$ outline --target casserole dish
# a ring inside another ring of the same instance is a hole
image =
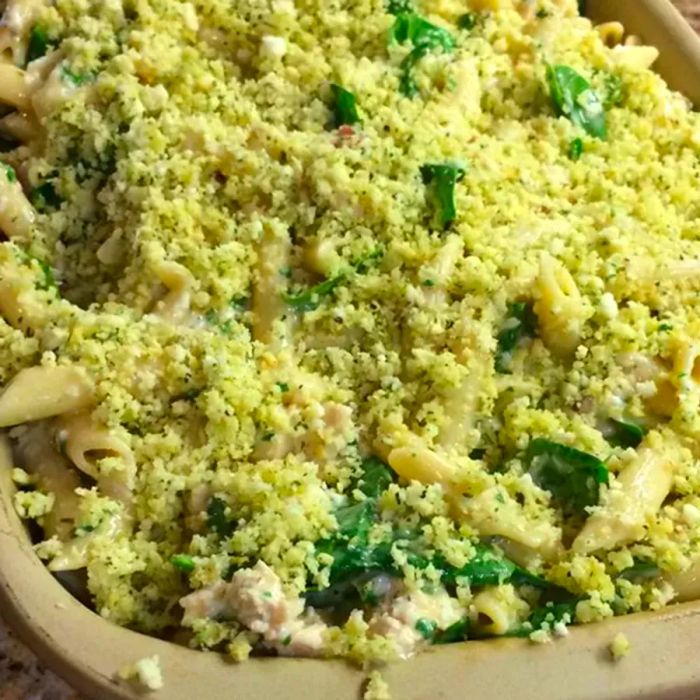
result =
[[[117,670],[141,658],[158,654],[166,681],[160,697],[209,697],[235,689],[235,697],[300,697],[311,686],[317,696],[358,697],[366,674],[341,662],[276,659],[257,659],[235,668],[215,654],[203,654],[117,628],[85,609],[54,581],[33,554],[28,537],[12,509],[8,458],[5,454],[0,515],[0,584],[4,615],[48,664],[88,695],[103,698],[126,698],[138,696],[130,686],[114,681]],[[418,656],[409,663],[389,666],[385,675],[395,697],[409,698],[447,697],[466,689],[484,698],[515,694],[525,697],[690,697],[700,689],[700,675],[694,669],[691,654],[700,631],[697,624],[698,604],[674,606],[660,613],[638,615],[573,630],[570,638],[557,644],[536,645],[516,640],[476,642],[468,647],[457,645]],[[697,80],[700,68],[697,39],[667,2],[591,2],[589,12],[596,21],[617,19],[661,51],[658,69],[674,88],[683,92],[696,103],[700,102]],[[616,666],[610,662],[607,646],[618,631],[628,636],[634,649],[630,657]]]

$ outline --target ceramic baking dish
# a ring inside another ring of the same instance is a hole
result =
[[[325,698],[333,700],[349,700],[361,697],[366,673],[341,661],[266,658],[235,665],[219,654],[191,650],[112,625],[78,602],[55,580],[33,552],[28,535],[13,509],[8,449],[0,443],[0,611],[17,633],[47,665],[87,696],[103,700],[144,698],[141,692],[116,678],[117,670],[146,656],[159,655],[165,682],[164,688],[148,697],[176,700],[194,700],[214,698],[291,700]],[[644,613],[571,629],[569,636],[554,643],[537,645],[526,640],[508,639],[477,641],[434,648],[406,662],[390,665],[383,673],[396,700],[436,700],[446,698],[567,700],[700,699],[700,601],[672,606],[658,613]],[[671,85],[700,106],[700,40],[667,0],[589,0],[587,11],[595,21],[621,20],[629,32],[658,47],[662,54],[655,67]],[[633,645],[629,656],[614,664],[607,647],[617,632],[623,632]]]

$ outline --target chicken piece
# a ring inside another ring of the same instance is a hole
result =
[[[421,645],[429,643],[416,628],[416,624],[421,618],[436,624],[436,629],[443,630],[464,618],[465,613],[459,601],[449,596],[446,591],[442,590],[430,594],[420,591],[414,591],[406,595],[398,596],[388,603],[384,610],[376,613],[370,621],[370,629],[374,635],[386,637],[394,644],[397,654],[402,658],[407,658]]]
[[[180,603],[185,610],[183,625],[197,618],[226,614],[233,617],[250,630],[261,635],[266,644],[275,649],[280,655],[297,656],[315,656],[321,654],[324,644],[324,634],[327,628],[314,613],[304,614],[305,605],[303,599],[286,595],[279,578],[264,562],[259,561],[254,567],[240,570],[235,573],[230,583],[221,582],[181,598]]]
[[[185,612],[182,621],[183,625],[187,626],[197,619],[204,618],[215,618],[228,611],[228,602],[226,599],[228,584],[223,581],[220,581],[213,585],[196,591],[183,597],[179,601]]]

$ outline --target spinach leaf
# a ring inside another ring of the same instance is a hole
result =
[[[508,305],[508,314],[499,334],[497,348],[495,356],[495,367],[496,371],[503,374],[509,372],[514,352],[522,337],[535,337],[537,322],[532,306],[525,302],[513,302]]]
[[[525,585],[540,589],[546,589],[552,592],[565,592],[565,590],[541,577],[519,566],[515,565],[515,569],[510,579],[511,583],[516,586],[521,586]]]
[[[390,30],[390,41],[394,43],[401,43],[410,42],[414,47],[423,46],[430,50],[440,48],[446,51],[451,51],[455,46],[455,40],[448,31],[430,22],[414,12],[402,12],[396,15],[396,19]]]
[[[586,16],[587,12],[587,0],[578,0],[578,7],[579,15],[583,17],[584,16]]]
[[[376,508],[376,504],[370,499],[358,503],[340,508],[335,513],[336,520],[338,524],[337,535],[347,539],[358,538],[363,541],[366,539],[375,516]]]
[[[377,574],[371,573],[368,578],[363,576],[354,584],[362,603],[366,605],[375,606],[392,591],[392,583],[390,577],[382,573]]]
[[[433,637],[433,644],[445,644],[458,642],[466,639],[469,627],[469,620],[465,618],[465,619],[452,624],[444,630],[438,630]]]
[[[551,629],[555,623],[562,622],[569,624],[575,622],[575,615],[578,599],[572,599],[565,601],[556,603],[548,602],[534,609],[531,613],[526,622],[515,630],[509,632],[507,636],[518,637],[527,637],[535,631],[545,628]]]
[[[26,59],[28,64],[42,57],[47,53],[49,46],[49,38],[47,33],[43,26],[39,24],[35,24],[31,30]]]
[[[362,464],[363,474],[358,482],[358,487],[367,497],[376,498],[394,481],[394,474],[390,468],[381,460],[377,457],[373,456],[364,460]]]
[[[443,569],[442,581],[447,585],[455,585],[460,579],[468,582],[472,586],[498,585],[510,581],[517,568],[513,562],[500,555],[488,546],[478,543],[475,554],[464,566],[457,568],[445,563],[438,558],[434,563],[437,569]]]
[[[606,440],[613,446],[626,448],[630,447],[635,448],[641,443],[645,435],[645,429],[639,424],[629,421],[623,421],[611,418],[607,420],[607,425],[603,430]]]
[[[236,527],[236,523],[228,519],[226,513],[227,505],[225,501],[218,497],[212,497],[207,508],[207,526],[214,531],[221,537],[228,537],[233,533]]]
[[[541,607],[535,608],[528,619],[533,629],[541,629],[544,623],[554,624],[558,622],[573,622],[575,619],[576,606],[579,601],[575,599],[566,602],[554,603],[548,603]]]
[[[323,298],[329,295],[340,285],[345,282],[347,276],[346,273],[341,273],[331,278],[329,278],[297,294],[291,295],[286,295],[286,302],[296,310],[300,312],[304,312],[314,310],[319,306]]]
[[[357,589],[353,580],[343,580],[322,589],[312,589],[305,592],[304,596],[306,604],[316,609],[341,609],[345,607],[351,608],[360,602]]]
[[[402,43],[410,42],[414,47],[401,63],[402,76],[400,82],[400,90],[406,97],[414,97],[418,91],[418,87],[412,73],[415,64],[429,52],[439,49],[449,53],[455,48],[455,41],[451,34],[446,30],[433,24],[414,12],[407,11],[398,13],[395,21],[389,31],[389,43]]]
[[[530,442],[525,459],[529,464],[529,473],[537,484],[551,493],[554,500],[558,502],[564,510],[582,513],[586,507],[597,504],[599,497],[599,486],[608,482],[608,469],[602,461],[586,452],[541,438],[536,438]]]
[[[604,108],[599,98],[586,79],[569,66],[547,64],[546,73],[551,99],[556,112],[560,116],[565,116],[591,136],[601,139],[605,139],[607,135],[606,121]]]
[[[178,569],[184,573],[191,573],[195,567],[195,563],[192,557],[188,555],[184,554],[178,554],[171,557],[171,563]]]
[[[348,611],[361,603],[375,606],[388,592],[390,577],[400,577],[401,573],[392,556],[393,547],[400,547],[405,553],[409,564],[418,569],[424,569],[432,565],[440,574],[440,580],[450,590],[458,584],[468,584],[473,587],[489,586],[510,582],[517,586],[528,585],[545,590],[548,596],[569,596],[568,592],[519,567],[486,544],[476,543],[474,556],[462,567],[453,567],[439,554],[427,556],[417,551],[411,540],[417,536],[415,532],[394,531],[385,541],[369,544],[368,537],[369,529],[376,518],[376,503],[372,498],[366,501],[339,509],[336,515],[338,530],[329,538],[316,543],[316,553],[330,554],[333,558],[329,574],[329,586],[323,589],[309,591],[304,595],[308,604],[318,608],[331,608],[338,612]],[[434,643],[444,643],[464,638],[466,628],[462,627],[435,633]]]
[[[39,211],[44,212],[50,209],[58,209],[64,200],[58,195],[52,182],[47,181],[33,189],[30,193],[29,198],[34,207]]]
[[[316,552],[330,554],[333,558],[329,579],[331,585],[350,580],[360,575],[370,572],[389,572],[394,568],[391,553],[392,541],[370,545],[368,541],[369,530],[376,519],[376,503],[374,499],[368,498],[367,500],[340,508],[334,513],[339,527],[332,536],[316,543]]]
[[[457,213],[455,198],[455,185],[463,179],[466,171],[464,166],[459,164],[427,164],[421,167],[421,174],[424,183],[430,187],[430,192],[439,222],[443,228],[448,226],[455,220]]]
[[[584,149],[584,145],[582,139],[577,137],[570,142],[568,156],[573,161],[578,161],[583,153]]]
[[[353,609],[365,605],[373,607],[379,604],[392,590],[391,578],[382,572],[371,571],[358,573],[348,578],[339,581],[323,589],[316,589],[308,590],[304,595],[307,604],[318,609],[333,609],[337,612],[349,612]]]
[[[415,628],[425,640],[431,641],[432,644],[445,644],[458,642],[466,639],[469,626],[469,622],[467,618],[458,621],[443,630],[438,629],[436,621],[426,618],[419,618],[415,624]]]
[[[323,298],[332,294],[336,288],[347,281],[351,272],[364,273],[369,268],[369,263],[381,257],[382,253],[381,249],[374,249],[368,253],[353,260],[350,269],[341,272],[299,293],[285,295],[285,302],[299,312],[304,312],[314,310],[319,306]]]
[[[652,580],[658,578],[661,574],[661,570],[657,565],[645,560],[635,560],[633,565],[623,570],[619,575],[619,577],[636,583],[646,580]]]
[[[342,541],[335,541],[332,549],[329,553],[335,558],[330,571],[330,582],[333,583],[350,579],[361,574],[372,572],[377,573],[390,573],[394,571],[394,563],[391,554],[392,542],[389,541],[370,546],[366,541],[353,541],[346,543]],[[323,551],[322,547],[319,551]]]
[[[387,13],[394,15],[398,15],[404,13],[409,13],[413,10],[411,0],[389,0],[387,7]]]
[[[360,122],[360,118],[357,109],[356,98],[353,93],[349,91],[337,84],[334,83],[330,85],[333,103],[332,107],[334,118],[333,124],[337,128],[343,125],[352,125]]]

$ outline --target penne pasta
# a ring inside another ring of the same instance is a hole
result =
[[[102,493],[111,498],[128,505],[133,501],[130,484],[133,480],[135,467],[134,455],[128,445],[105,429],[95,426],[88,414],[78,413],[59,418],[56,423],[57,436],[63,446],[66,455],[79,470],[96,480]],[[104,475],[98,470],[98,461],[106,457],[116,457],[121,463],[122,467],[121,471]]]
[[[287,280],[283,272],[288,269],[291,244],[288,232],[275,222],[264,226],[262,238],[259,245],[258,256],[253,293],[253,310],[255,317],[253,332],[254,338],[268,346],[274,351],[280,350],[290,344],[293,321],[293,315],[285,303],[283,296],[287,286]]]
[[[562,532],[560,528],[545,520],[536,520],[528,517],[520,505],[500,487],[492,487],[471,498],[461,497],[454,502],[460,517],[484,536],[493,536],[504,537],[518,545],[522,545],[535,552],[545,560],[552,560],[562,553]]]
[[[416,439],[414,443],[410,446],[394,448],[388,455],[388,461],[393,470],[404,479],[417,481],[424,484],[441,483],[447,483],[455,475],[455,470],[449,462],[432,450],[420,446],[420,442]]]
[[[674,600],[678,602],[685,602],[700,599],[700,562],[696,558],[686,570],[675,574],[665,576],[664,580],[671,585],[675,593]]]
[[[583,325],[591,313],[585,308],[581,295],[570,273],[556,260],[547,253],[543,253],[540,259],[540,271],[535,283],[536,297],[534,308],[538,318],[540,332],[545,343],[552,353],[563,358],[570,357],[580,342]]]
[[[618,475],[615,485],[608,491],[607,500],[600,508],[591,514],[583,528],[574,541],[572,547],[575,552],[587,554],[602,549],[609,550],[641,539],[644,535],[647,518],[655,516],[671,488],[674,467],[678,457],[675,451],[656,436],[652,441],[641,448],[635,460]]]
[[[659,50],[652,46],[622,45],[614,47],[612,54],[613,59],[617,65],[625,68],[641,70],[650,68],[659,57]]]
[[[165,320],[175,323],[183,323],[189,316],[193,278],[189,271],[183,266],[174,262],[165,262],[158,266],[156,273],[160,281],[168,290],[165,296],[154,304],[152,313]]]
[[[0,427],[6,427],[35,421],[87,408],[94,402],[94,387],[84,371],[74,366],[60,366],[48,367],[38,366],[21,370],[4,389],[0,395]]]
[[[28,241],[35,219],[35,212],[23,192],[20,184],[15,178],[12,182],[5,172],[0,172],[0,228],[9,239]]]
[[[45,423],[39,422],[21,430],[16,443],[16,454],[18,462],[31,474],[36,477],[38,486],[42,492],[55,494],[53,509],[43,518],[42,525],[48,537],[56,536],[61,541],[66,541],[71,537],[79,515],[79,498],[76,492],[80,485],[78,474],[71,468],[69,463],[58,450]]]
[[[530,608],[525,601],[520,598],[512,585],[507,584],[486,588],[475,595],[470,606],[474,616],[474,626],[477,633],[484,635],[493,635],[498,636],[505,635],[518,628],[521,622],[526,618]]]
[[[596,26],[596,30],[607,47],[613,47],[622,43],[624,36],[624,27],[621,22],[611,21],[600,24]]]
[[[7,104],[23,111],[29,110],[31,106],[29,85],[27,83],[27,77],[25,71],[11,64],[4,63],[0,63],[0,103]]]

